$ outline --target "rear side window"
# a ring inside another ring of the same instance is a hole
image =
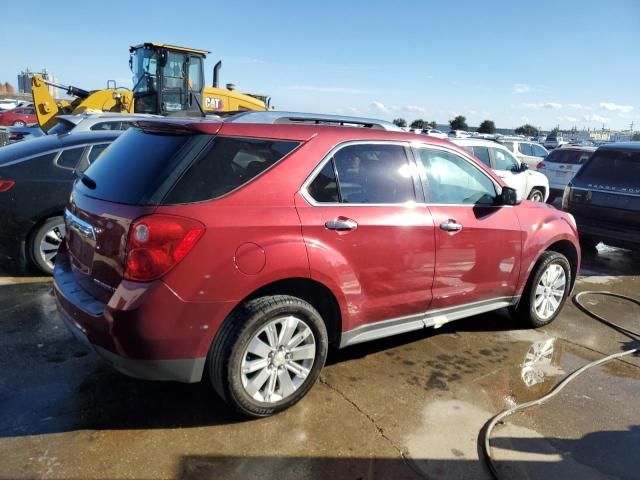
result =
[[[340,199],[336,174],[335,176],[334,163],[332,159],[331,161],[327,162],[323,168],[309,186],[308,191],[309,195],[315,200],[320,203],[339,203]]]
[[[513,142],[502,142],[502,146],[503,145],[511,151],[513,152],[515,147]]]
[[[59,119],[57,124],[53,127],[47,132],[50,135],[60,135],[65,134],[71,131],[75,126],[73,123],[65,121],[66,120]]]
[[[586,182],[593,182],[595,187],[599,186],[619,190],[623,190],[631,188],[637,190],[640,183],[640,152],[619,151],[609,150],[602,150],[595,152],[591,158],[579,172],[578,175],[580,179]]]
[[[526,143],[520,143],[518,147],[521,154],[528,156],[534,156],[531,145]]]
[[[62,151],[56,162],[58,166],[65,168],[73,169],[77,166],[79,162],[85,147],[80,147],[64,150]]]
[[[544,148],[538,145],[532,144],[531,146],[533,154],[533,156],[541,157],[545,157],[548,153]]]
[[[104,144],[99,144],[93,145],[90,152],[88,156],[89,163],[93,163],[106,149],[109,145],[108,143]]]
[[[299,145],[299,142],[264,139],[248,138],[216,137],[207,149],[183,175],[165,198],[162,204],[173,204],[190,203],[214,199],[224,195],[247,183],[275,164]]]
[[[108,122],[103,122],[97,123],[91,126],[90,129],[95,131],[96,130],[110,130],[108,131],[116,130],[120,130],[121,128],[121,122],[117,121],[112,121]]]

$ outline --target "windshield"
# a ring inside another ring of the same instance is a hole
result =
[[[133,75],[132,79],[133,85],[133,91],[136,93],[143,93],[155,90],[155,81],[157,77],[157,53],[152,50],[144,48],[140,48],[131,53],[131,68]]]

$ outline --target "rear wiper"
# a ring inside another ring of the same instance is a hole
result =
[[[76,173],[76,177],[80,179],[80,180],[87,188],[92,189],[96,189],[97,185],[96,182],[83,172],[77,170]]]

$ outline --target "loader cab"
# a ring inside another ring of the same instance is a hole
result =
[[[197,102],[202,103],[202,93],[204,86],[204,72],[203,63],[208,51],[198,50],[156,43],[145,43],[130,48],[130,66],[133,76],[134,111],[138,113],[161,114],[169,114],[181,111],[200,111]]]

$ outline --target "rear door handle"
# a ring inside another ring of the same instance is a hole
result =
[[[337,217],[336,219],[325,222],[325,227],[330,230],[341,231],[351,231],[356,229],[358,225],[356,221],[345,217]]]
[[[440,229],[449,232],[454,232],[461,231],[463,227],[462,225],[458,223],[453,220],[449,220],[448,222],[440,224]]]

